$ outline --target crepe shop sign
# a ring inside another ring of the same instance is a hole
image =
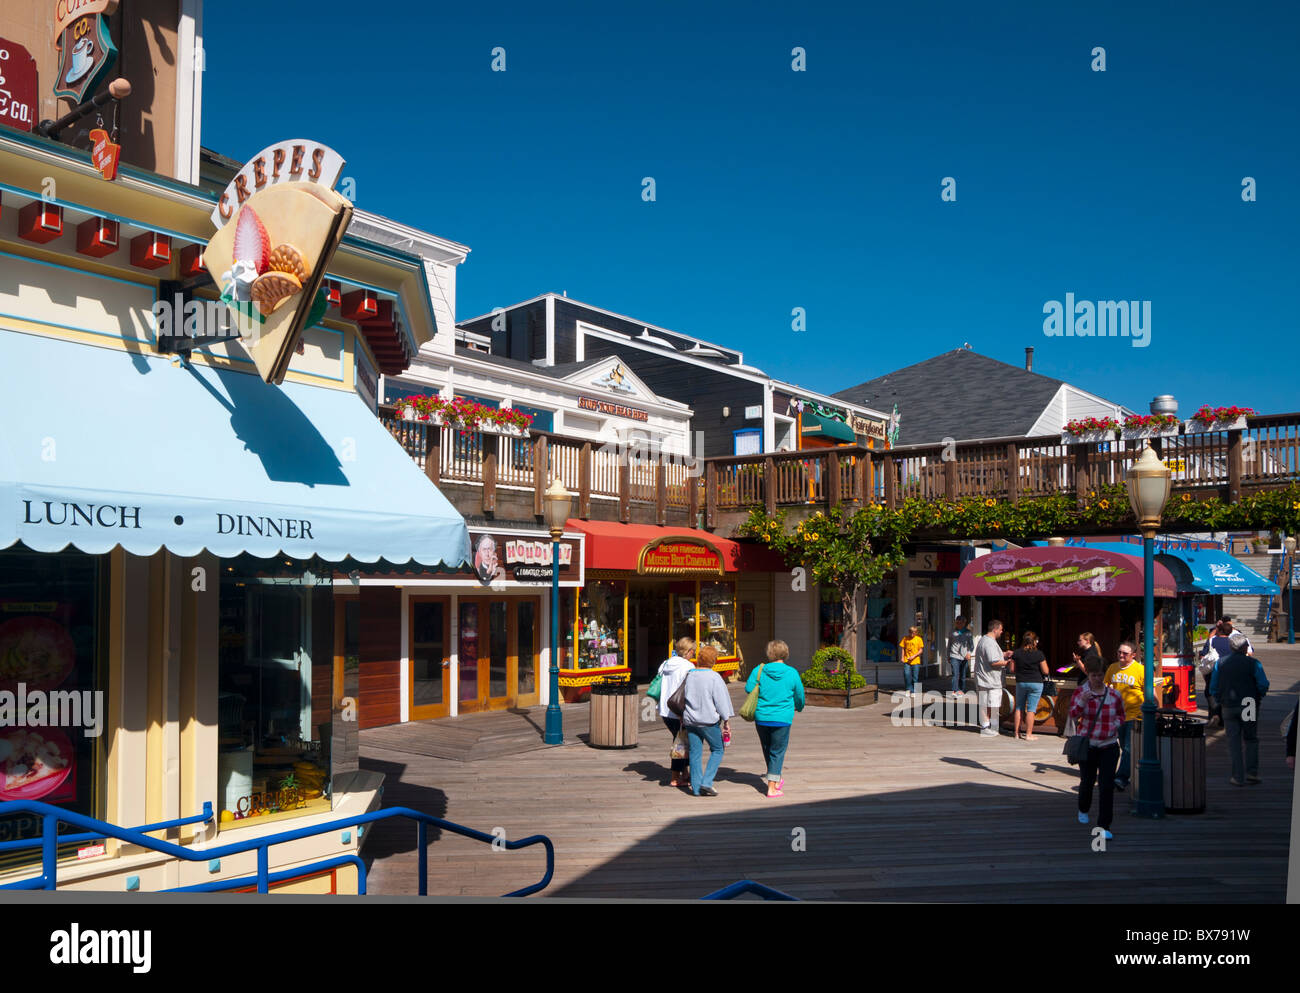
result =
[[[344,161],[338,153],[321,143],[298,139],[293,139],[280,142],[263,150],[245,164],[226,187],[211,215],[214,224],[219,230],[232,217],[237,209],[256,192],[283,182],[311,182],[332,189],[342,171]]]

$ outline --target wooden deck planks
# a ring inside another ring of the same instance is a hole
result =
[[[761,754],[753,728],[738,720],[717,783],[719,798],[697,798],[666,786],[668,737],[661,724],[642,724],[641,748],[621,750],[542,746],[485,760],[440,757],[419,751],[424,734],[460,744],[489,732],[500,748],[528,744],[516,714],[491,714],[362,732],[363,765],[389,774],[384,803],[410,805],[484,831],[502,826],[510,838],[545,832],[556,845],[556,877],[545,896],[600,898],[694,898],[741,878],[753,878],[807,899],[982,902],[1281,902],[1285,893],[1292,787],[1276,726],[1295,703],[1300,654],[1259,650],[1274,687],[1261,710],[1261,786],[1230,787],[1223,731],[1209,738],[1208,813],[1146,821],[1131,817],[1129,795],[1116,794],[1115,838],[1103,854],[1091,851],[1088,829],[1073,821],[1077,775],[1065,762],[1056,736],[1028,743],[939,727],[893,727],[887,701],[853,711],[809,708],[797,716],[786,766],[787,795],[771,801],[760,794]],[[429,847],[430,892],[456,895],[497,896],[540,878],[544,859],[539,849],[503,853],[449,834]],[[414,827],[383,825],[366,841],[371,893],[415,892]],[[565,707],[566,736],[587,732],[583,706]],[[792,831],[803,828],[807,850],[792,851]]]

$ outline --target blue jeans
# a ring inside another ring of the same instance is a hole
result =
[[[1118,731],[1118,740],[1121,752],[1115,777],[1116,782],[1127,786],[1131,778],[1131,760],[1130,739],[1134,721],[1125,720]]]
[[[908,693],[912,692],[917,688],[920,682],[919,675],[921,666],[918,664],[903,664],[905,687]]]
[[[698,796],[701,789],[713,786],[714,779],[723,756],[723,745],[720,723],[712,725],[686,725],[692,793]],[[703,747],[706,740],[710,749],[710,755],[706,766],[701,769]]]
[[[1043,682],[1018,682],[1016,686],[1016,710],[1027,715],[1035,714],[1043,691]]]
[[[952,671],[953,683],[953,692],[958,693],[964,693],[966,680],[967,668],[968,662],[964,659],[950,658],[949,661]]]
[[[757,725],[757,731],[766,765],[766,779],[770,782],[777,782],[781,780],[784,756],[788,746],[790,725],[778,726],[769,726]]]

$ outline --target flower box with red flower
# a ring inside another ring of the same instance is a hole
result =
[[[1244,429],[1247,425],[1246,418],[1256,413],[1255,409],[1236,406],[1212,407],[1203,404],[1189,420],[1184,423],[1185,433],[1192,434]]]
[[[1121,440],[1142,440],[1177,436],[1181,423],[1175,414],[1158,414],[1138,415],[1134,414],[1126,417],[1121,428]]]
[[[1102,443],[1115,440],[1116,433],[1120,428],[1120,424],[1115,418],[1109,417],[1100,418],[1090,417],[1070,421],[1062,429],[1062,444],[1075,444]]]

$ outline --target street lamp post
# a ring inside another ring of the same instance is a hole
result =
[[[552,539],[552,571],[549,685],[548,703],[545,718],[544,744],[559,745],[563,743],[562,713],[559,701],[559,673],[558,658],[560,538],[570,513],[572,496],[557,476],[544,494],[545,517]]]
[[[1287,574],[1288,608],[1288,644],[1295,644],[1295,632],[1293,598],[1295,567],[1295,552],[1298,540],[1293,536],[1289,536],[1284,540],[1284,545],[1287,555]]]
[[[1129,500],[1143,536],[1144,558],[1144,611],[1143,615],[1144,699],[1142,707],[1143,735],[1142,757],[1139,766],[1139,786],[1135,814],[1142,817],[1159,818],[1164,814],[1162,769],[1157,754],[1156,738],[1154,672],[1154,539],[1160,524],[1160,518],[1170,490],[1170,472],[1148,444],[1130,470],[1126,479]]]

